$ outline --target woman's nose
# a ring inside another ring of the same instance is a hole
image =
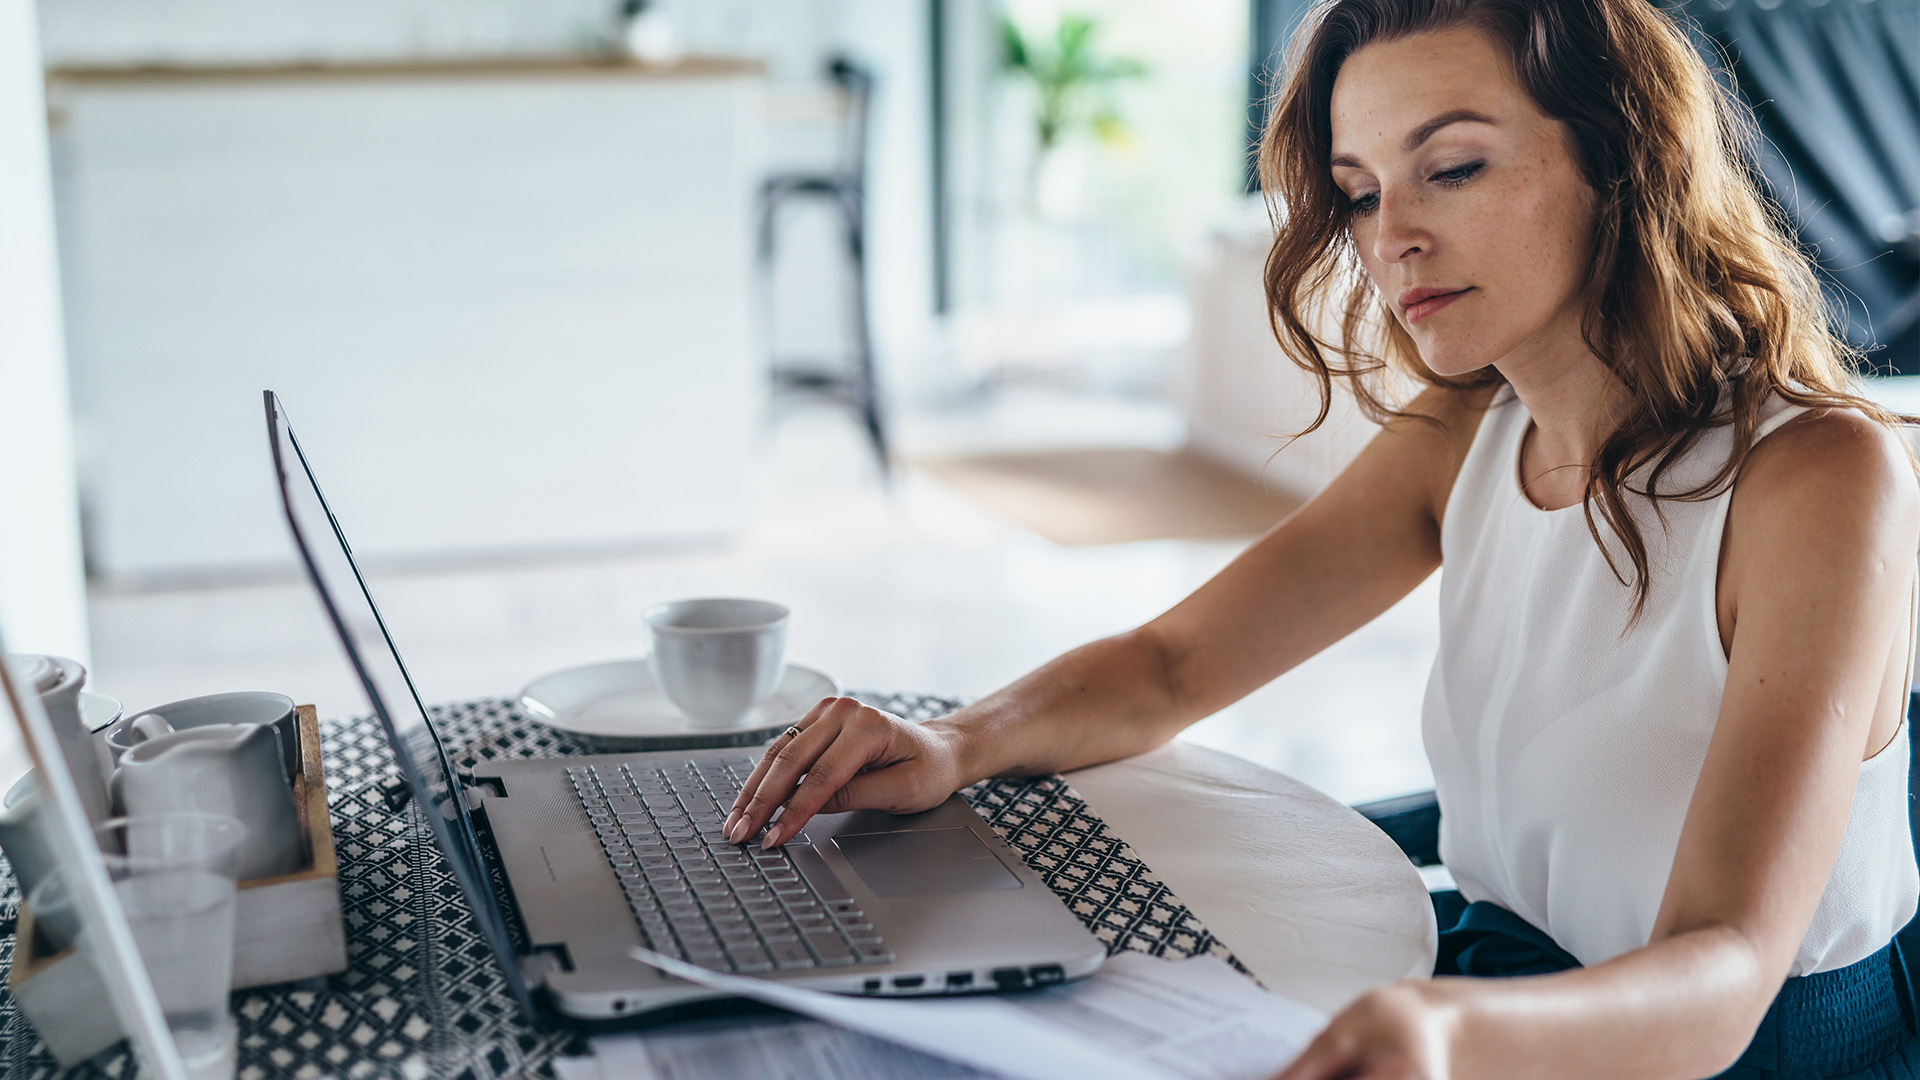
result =
[[[1406,195],[1381,191],[1374,219],[1375,226],[1372,244],[1376,258],[1383,262],[1405,261],[1431,250],[1432,238],[1424,228],[1419,207]]]

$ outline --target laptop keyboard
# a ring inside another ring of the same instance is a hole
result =
[[[568,766],[566,770],[651,949],[714,970],[748,973],[837,968],[890,962],[895,958],[854,900],[819,896],[784,851],[728,842],[721,828],[744,779],[758,762],[754,757],[729,757],[630,766],[610,764]]]

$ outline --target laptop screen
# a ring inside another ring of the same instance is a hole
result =
[[[266,391],[264,397],[277,483],[297,549],[372,707],[385,728],[398,764],[429,822],[437,846],[444,853],[504,973],[509,987],[530,1020],[537,1015],[493,893],[457,774],[354,561],[345,534],[326,503],[312,469],[274,392]]]

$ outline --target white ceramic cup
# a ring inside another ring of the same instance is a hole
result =
[[[669,699],[699,728],[725,728],[735,726],[773,693],[783,673],[789,610],[781,605],[755,599],[687,599],[654,606],[645,613],[651,634],[650,671]]]

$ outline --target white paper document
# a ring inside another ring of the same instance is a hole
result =
[[[636,951],[636,955],[670,974],[825,1022],[818,1025],[787,1017],[711,1021],[648,1033],[594,1039],[596,1057],[555,1063],[560,1080],[714,1080],[735,1076],[775,1077],[779,1080],[859,1080],[900,1077],[909,1080],[972,1080],[985,1076],[1029,1080],[1086,1076],[1131,1080],[1254,1080],[1271,1076],[1292,1059],[1326,1020],[1318,1011],[1264,991],[1215,957],[1169,962],[1137,953],[1110,958],[1094,978],[1015,996],[880,998],[843,996],[708,971],[660,955]]]

